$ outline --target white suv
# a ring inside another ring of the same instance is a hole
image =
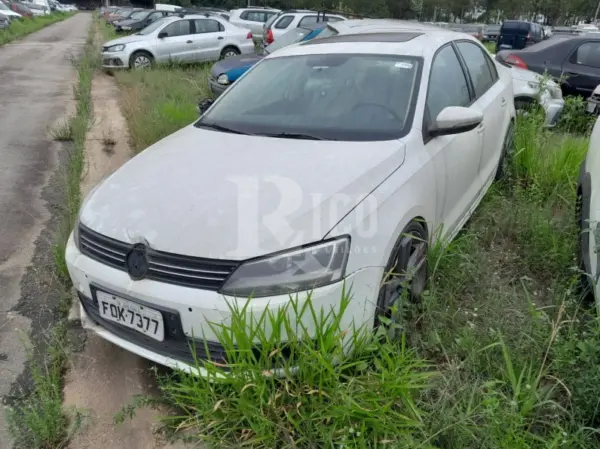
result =
[[[326,22],[335,22],[347,19],[340,15],[326,13],[308,10],[290,10],[288,11],[283,11],[266,22],[263,28],[264,42],[268,45],[274,42],[277,37],[281,36],[290,30],[297,27],[301,27],[314,24],[321,21]]]
[[[252,31],[254,38],[263,39],[263,25],[272,17],[281,12],[279,9],[268,8],[264,7],[252,7],[250,8],[243,8],[231,10],[230,15],[229,22],[237,26],[250,29]]]

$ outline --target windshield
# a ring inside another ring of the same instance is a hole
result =
[[[284,34],[273,43],[269,45],[265,48],[266,53],[270,54],[279,49],[295,43],[299,42],[309,34],[311,30],[303,28],[296,28],[289,31]]]
[[[9,9],[4,3],[0,1],[0,10],[5,10],[10,11],[10,7]]]
[[[345,54],[313,54],[265,59],[232,85],[194,126],[200,127],[215,128],[236,133],[321,140],[371,141],[398,139],[407,134],[411,126],[420,77],[421,59],[412,56]]]
[[[137,33],[135,34],[140,35],[147,35],[152,33],[161,27],[167,19],[170,19],[167,17],[158,20],[152,23]]]
[[[147,17],[150,13],[151,12],[145,11],[138,11],[130,15],[129,17],[130,19],[135,20],[141,20]]]

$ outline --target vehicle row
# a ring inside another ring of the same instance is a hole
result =
[[[77,7],[73,5],[65,5],[53,0],[26,0],[20,1],[4,0],[0,0],[0,29],[8,27],[13,20],[17,20],[23,18],[31,18],[37,16],[47,15],[54,11],[61,11],[63,12],[76,11]]]

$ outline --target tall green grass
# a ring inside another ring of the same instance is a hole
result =
[[[13,21],[8,28],[0,29],[0,45],[2,45],[30,34],[52,24],[72,16],[74,13],[53,12],[52,14],[43,16],[35,16],[32,18],[24,18],[20,20]]]

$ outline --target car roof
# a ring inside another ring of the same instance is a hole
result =
[[[432,53],[446,43],[457,39],[457,34],[461,34],[461,39],[479,42],[469,34],[458,33],[438,28],[433,30],[409,30],[389,29],[385,31],[341,34],[324,38],[311,40],[284,47],[266,58],[316,54],[334,54],[338,53],[369,54],[383,54],[413,56],[422,57]]]
[[[373,30],[415,30],[424,31],[429,30],[436,31],[445,29],[438,26],[404,20],[388,19],[351,19],[351,20],[329,23],[329,25],[339,33],[342,32],[349,32],[356,33],[367,32]]]

